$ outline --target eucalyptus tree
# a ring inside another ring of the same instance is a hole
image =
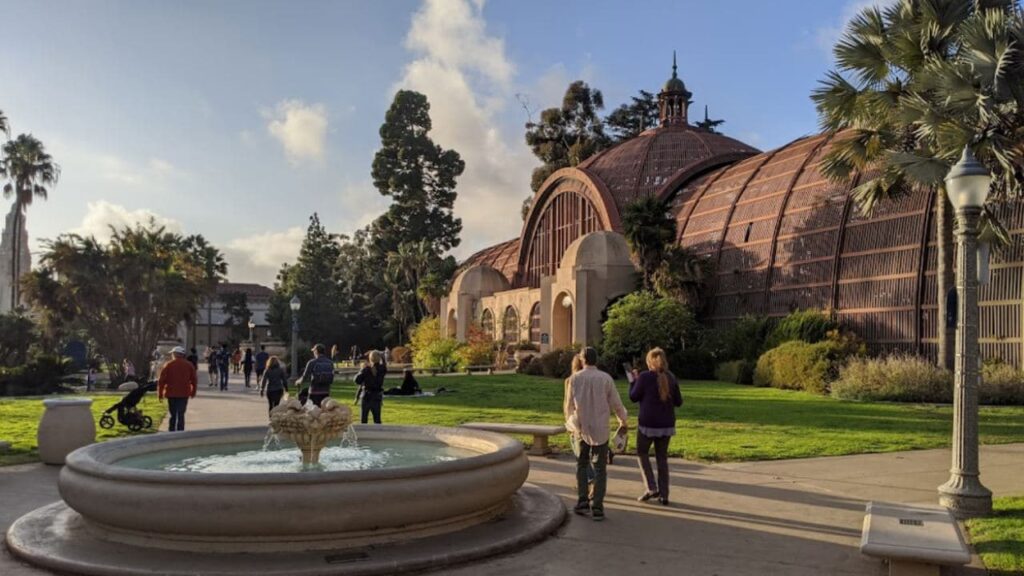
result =
[[[919,188],[934,191],[938,247],[937,280],[940,319],[945,317],[946,295],[952,286],[952,210],[943,188],[943,179],[966,145],[971,145],[997,177],[1000,198],[1019,193],[1020,145],[1020,42],[1020,14],[1012,0],[900,0],[887,8],[867,7],[851,20],[834,50],[838,70],[830,71],[813,94],[823,128],[839,135],[822,162],[823,173],[833,180],[858,183],[852,190],[853,200],[868,214],[881,201]],[[949,366],[952,361],[951,330],[939,330],[939,363]],[[994,230],[999,230],[998,222],[988,218]]]
[[[20,279],[23,272],[20,268],[19,255],[24,246],[21,246],[25,213],[35,197],[46,199],[48,195],[48,189],[56,184],[60,175],[60,168],[46,151],[42,143],[31,135],[21,134],[14,139],[5,143],[2,149],[4,155],[0,159],[0,177],[7,180],[3,187],[4,198],[14,197],[14,215],[11,233],[12,244],[11,261],[11,281],[10,310],[16,309],[20,302]]]

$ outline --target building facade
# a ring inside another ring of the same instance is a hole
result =
[[[252,330],[252,339],[257,343],[280,339],[271,334],[267,318],[273,289],[257,284],[221,282],[217,287],[215,296],[204,299],[198,310],[196,322],[190,326],[179,325],[178,340],[187,343],[187,347],[195,347],[200,351],[206,346],[231,342],[234,338],[231,333],[231,328],[224,323],[230,318],[225,309],[224,295],[241,292],[246,295],[247,306],[252,315],[251,320],[255,326]]]
[[[619,216],[625,206],[638,198],[654,196],[668,203],[677,222],[677,243],[713,263],[710,322],[721,327],[746,314],[780,317],[796,309],[822,309],[850,327],[876,351],[903,351],[935,357],[941,322],[937,312],[935,192],[914,191],[876,206],[869,218],[860,211],[849,192],[858,183],[837,184],[824,178],[819,167],[835,136],[821,134],[802,138],[764,153],[736,140],[692,126],[686,117],[691,95],[674,72],[659,94],[660,125],[594,156],[577,166],[555,172],[538,190],[519,237],[478,252],[465,261],[441,307],[446,333],[464,339],[469,323],[477,322],[497,340],[531,340],[546,348],[599,341],[601,317],[610,302],[636,288]],[[989,277],[980,289],[982,353],[1020,366],[1024,357],[1024,341],[1021,336],[1024,204],[1014,201],[994,208],[1013,238],[1010,246],[993,250]]]

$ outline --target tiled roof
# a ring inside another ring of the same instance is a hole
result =
[[[274,292],[272,289],[265,286],[253,283],[240,283],[222,282],[217,285],[216,292],[219,295],[240,292],[246,294],[247,298],[270,298]]]
[[[468,257],[460,266],[459,272],[473,266],[482,264],[492,267],[505,276],[513,284],[518,262],[518,258],[520,243],[519,237],[485,248]]]

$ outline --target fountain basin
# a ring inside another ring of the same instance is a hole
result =
[[[217,552],[255,552],[338,549],[435,535],[458,530],[487,521],[506,511],[528,474],[529,464],[519,441],[492,433],[429,427],[375,426],[358,428],[359,437],[366,440],[440,443],[473,453],[468,457],[425,465],[364,470],[257,473],[212,473],[147,470],[118,465],[119,461],[159,451],[262,442],[267,430],[261,427],[197,431],[114,440],[81,448],[69,455],[58,484],[64,503],[80,515],[84,527],[98,539],[144,547]]]

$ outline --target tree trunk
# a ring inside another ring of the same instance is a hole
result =
[[[947,319],[950,312],[948,305],[948,296],[954,288],[954,261],[955,249],[953,241],[953,233],[955,226],[955,220],[952,208],[944,188],[940,186],[936,194],[936,239],[937,253],[936,276],[938,311],[938,323],[937,330],[938,344],[937,365],[950,370],[954,369],[954,358],[955,322],[951,326]]]

